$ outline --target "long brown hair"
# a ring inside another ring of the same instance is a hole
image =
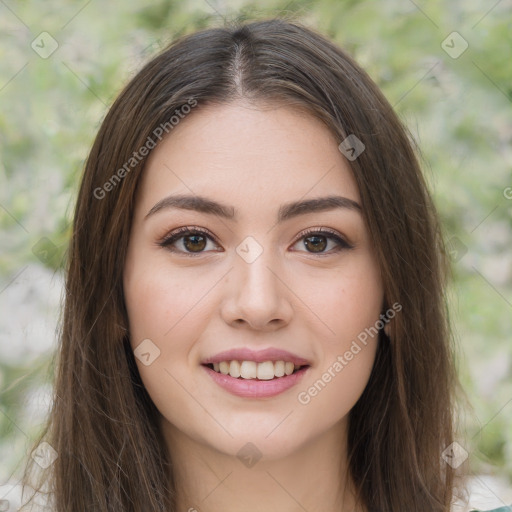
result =
[[[452,398],[455,381],[444,295],[447,264],[436,213],[408,135],[389,103],[368,75],[340,48],[313,30],[283,19],[271,19],[222,28],[208,29],[180,38],[146,65],[121,92],[105,118],[88,157],[80,187],[69,250],[65,302],[57,364],[53,407],[46,428],[39,441],[46,440],[59,454],[47,472],[56,512],[82,511],[175,511],[171,465],[156,420],[158,412],[141,383],[129,341],[127,315],[123,299],[122,276],[137,186],[146,158],[132,160],[134,154],[186,104],[225,104],[241,97],[259,103],[278,103],[305,110],[323,121],[340,142],[352,134],[363,142],[366,150],[349,162],[360,193],[366,224],[372,237],[384,284],[385,309],[397,302],[403,311],[393,319],[387,336],[381,331],[375,363],[368,385],[349,416],[349,467],[361,501],[369,510],[403,512],[448,512],[454,485],[453,469],[442,461],[441,451],[453,441]]]

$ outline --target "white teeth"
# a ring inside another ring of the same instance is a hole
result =
[[[261,380],[269,380],[273,379],[275,374],[274,370],[274,366],[273,362],[269,361],[264,362],[260,363],[257,366],[257,378]]]
[[[279,361],[267,361],[259,363],[252,361],[243,361],[233,360],[231,361],[224,361],[217,363],[213,363],[213,368],[216,372],[236,378],[250,379],[271,380],[276,377],[277,378],[290,375],[296,370],[302,367],[291,362]]]
[[[241,366],[239,362],[235,360],[232,360],[229,366],[229,373],[231,377],[237,378],[241,376]]]
[[[255,362],[251,361],[243,361],[241,364],[240,371],[241,377],[245,379],[252,379],[256,378],[257,374],[257,365]]]
[[[285,374],[285,362],[283,361],[276,361],[274,364],[274,373],[276,377],[283,377]]]

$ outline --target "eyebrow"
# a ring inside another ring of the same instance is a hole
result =
[[[172,195],[162,199],[154,205],[144,218],[146,219],[160,211],[171,208],[190,210],[213,215],[219,216],[228,220],[236,220],[237,212],[233,206],[226,205],[213,200],[206,197],[194,195]],[[362,209],[358,202],[351,199],[340,196],[328,196],[319,198],[297,201],[284,204],[279,208],[277,219],[278,223],[282,222],[301,215],[336,209],[347,209],[361,213]]]

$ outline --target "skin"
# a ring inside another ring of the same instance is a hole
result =
[[[357,335],[377,322],[382,311],[383,287],[373,248],[361,212],[345,208],[304,214],[276,224],[278,206],[291,201],[339,195],[360,203],[360,197],[348,163],[337,147],[339,143],[319,120],[288,107],[265,107],[240,101],[226,105],[198,106],[152,151],[139,185],[124,273],[124,289],[133,349],[147,338],[160,353],[148,366],[136,359],[145,388],[161,414],[161,427],[174,464],[178,510],[263,512],[270,510],[291,511],[365,510],[355,504],[352,482],[347,475],[346,444],[348,415],[368,382],[377,346],[375,337],[305,405],[299,402],[298,393],[309,389],[350,347]],[[214,383],[200,362],[224,350],[241,347],[284,349],[309,360],[312,365],[300,383],[276,397],[261,399],[236,397]],[[191,210],[164,208],[148,216],[148,212],[164,197],[177,193],[205,196],[237,209],[237,221]],[[185,225],[209,230],[218,239],[203,241],[202,252],[194,252],[190,237],[177,240],[171,248],[157,245],[163,237]],[[318,252],[305,246],[302,232],[306,229],[331,228],[354,247],[337,251],[338,243],[328,237],[319,241],[329,244]],[[253,237],[264,251],[250,264],[235,251],[247,236]],[[262,457],[250,468],[236,454],[248,441],[255,445]]]

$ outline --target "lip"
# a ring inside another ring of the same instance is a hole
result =
[[[306,372],[310,369],[310,365],[298,370],[290,375],[270,380],[246,379],[234,378],[229,375],[225,375],[217,372],[207,366],[203,365],[204,369],[213,380],[217,384],[225,390],[237,396],[245,398],[268,398],[276,396],[295,386],[304,376]]]
[[[301,366],[307,365],[311,366],[311,362],[292,353],[281,349],[270,348],[258,351],[254,351],[247,348],[239,348],[225,351],[219,353],[202,361],[201,364],[205,365],[213,363],[219,363],[223,361],[230,361],[234,360],[243,361],[253,361],[258,363],[268,361],[276,362],[277,361],[288,361]]]

